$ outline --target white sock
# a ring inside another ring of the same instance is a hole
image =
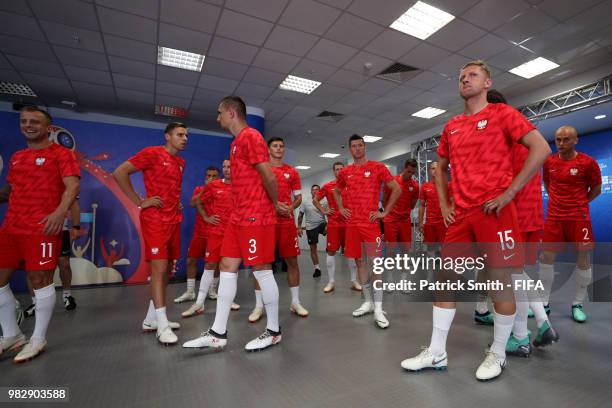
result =
[[[237,273],[225,272],[221,272],[217,296],[217,306],[214,323],[213,322],[212,330],[217,333],[222,335],[226,333],[226,328],[232,304],[237,291]]]
[[[299,286],[295,286],[297,287],[290,287],[291,296],[292,300],[291,303],[294,304],[300,304],[299,293]]]
[[[537,327],[540,328],[544,323],[545,322],[549,320],[545,310],[543,302],[539,301],[530,301],[529,306],[532,310],[533,311],[536,322]],[[549,324],[550,326],[550,321]]]
[[[446,351],[446,345],[447,337],[455,315],[456,309],[449,309],[433,306],[433,326],[431,340],[429,347],[429,350],[434,356],[442,354]]]
[[[549,304],[549,301],[554,279],[554,266],[552,265],[540,263],[539,268],[539,277],[544,287],[544,292],[542,298],[542,302],[545,304]]]
[[[592,267],[585,270],[575,267],[576,285],[576,292],[574,301],[572,305],[582,304],[586,298],[588,286],[592,280]]]
[[[199,305],[203,305],[205,301],[207,294],[212,283],[214,278],[214,270],[210,270],[204,269],[200,282],[196,303]]]
[[[68,297],[71,296],[71,289],[65,289],[63,290],[63,294],[62,296],[64,300]]]
[[[487,313],[489,311],[488,308],[488,304],[487,300],[488,298],[486,295],[478,294],[477,293],[476,298],[477,300],[475,309],[478,313],[483,314]]]
[[[274,332],[279,332],[279,327],[278,310],[279,294],[278,287],[271,270],[264,270],[260,271],[254,271],[253,273],[258,282],[261,289],[262,296],[267,318],[267,323],[266,328]]]
[[[380,289],[375,289],[373,284],[372,283],[372,288],[374,304],[374,310],[377,312],[382,312],[382,304],[384,291],[382,289],[382,284],[379,285]]]
[[[20,330],[17,324],[15,310],[16,300],[10,288],[9,284],[8,284],[1,288],[0,289],[0,325],[2,329],[2,333],[3,337],[12,337],[20,333]]]
[[[157,324],[158,329],[157,327],[158,332],[164,329],[169,325],[166,312],[166,306],[156,309],[155,309],[155,313]]]
[[[527,293],[525,289],[522,286],[515,283],[517,281],[524,281],[527,274],[521,273],[523,274],[513,274],[512,279],[514,287],[514,292],[516,303],[516,309],[515,318],[512,331],[513,334],[516,339],[521,340],[527,338],[528,334],[527,324],[528,320],[529,303]]]
[[[354,260],[350,259],[348,259],[349,268],[351,277],[351,281],[357,281],[357,268],[355,263]]]
[[[335,260],[335,256],[333,256],[327,255],[326,259],[326,263],[328,275],[329,282],[331,283],[335,282],[335,268],[336,264]]]
[[[320,265],[319,264],[315,264],[314,267],[316,269],[320,269]]]
[[[34,295],[32,298],[31,296],[32,304],[35,305],[36,303],[36,298]]]
[[[195,291],[195,283],[196,279],[187,278],[187,291]]]
[[[32,336],[32,341],[37,342],[41,342],[45,339],[48,326],[51,319],[56,299],[56,294],[54,284],[48,286],[34,291],[36,299],[35,326]]]
[[[364,302],[372,302],[372,293],[371,288],[372,290],[372,284],[370,283],[365,283],[367,284],[362,284],[362,291]]]
[[[146,316],[144,320],[145,323],[151,323],[155,321],[156,321],[155,309],[154,305],[153,300],[150,300]]]
[[[261,290],[255,290],[255,295],[256,303],[255,307],[258,308],[263,308],[263,300]]]
[[[503,359],[506,357],[505,351],[506,345],[513,328],[516,313],[511,315],[503,315],[496,312],[494,319],[494,339],[490,349],[493,352],[499,357]]]

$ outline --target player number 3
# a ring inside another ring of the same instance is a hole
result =
[[[249,242],[249,246],[250,244],[249,250],[248,248],[249,253],[254,254],[257,252],[256,244],[256,240],[254,239],[250,239]]]
[[[502,232],[497,232],[498,235],[500,239],[501,249],[503,251],[507,250],[506,249],[510,250],[514,249],[515,245],[515,241],[511,236],[512,230],[506,230]]]

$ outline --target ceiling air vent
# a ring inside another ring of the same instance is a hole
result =
[[[318,120],[319,119],[324,120],[330,122],[337,122],[341,121],[344,117],[346,115],[342,114],[328,111],[324,111],[317,115]]]
[[[417,75],[421,70],[417,68],[399,63],[394,63],[379,73],[376,77],[378,78],[387,80],[399,83],[401,83]]]
[[[0,93],[7,94],[36,97],[37,96],[34,92],[28,85],[24,84],[13,83],[7,82],[0,82]]]

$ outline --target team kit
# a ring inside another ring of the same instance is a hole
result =
[[[241,308],[235,301],[239,268],[250,268],[254,277],[255,306],[247,319],[253,323],[266,316],[265,332],[245,344],[245,351],[259,351],[281,343],[282,335],[279,323],[279,289],[271,267],[278,255],[287,263],[287,280],[291,295],[290,312],[304,318],[310,314],[300,301],[299,236],[306,230],[316,277],[322,276],[315,248],[320,234],[327,235],[325,263],[328,281],[322,292],[331,295],[335,289],[336,254],[341,251],[351,270],[351,288],[362,293],[362,303],[351,313],[355,319],[372,313],[375,326],[386,330],[391,324],[384,309],[380,270],[375,272],[371,260],[386,254],[391,257],[410,248],[413,234],[410,213],[418,206],[418,227],[429,255],[455,259],[465,255],[461,248],[475,247],[484,260],[478,271],[480,280],[501,282],[500,287],[488,292],[494,311],[489,311],[486,297],[476,304],[474,318],[477,323],[493,326],[493,338],[474,376],[483,382],[500,376],[507,363],[507,355],[529,356],[533,347],[547,347],[560,340],[549,319],[549,299],[555,272],[554,261],[566,242],[577,250],[575,299],[567,310],[578,324],[588,321],[583,305],[592,276],[590,256],[594,243],[588,204],[601,193],[601,172],[595,160],[575,150],[579,135],[572,126],[563,126],[555,132],[556,153],[552,153],[548,143],[534,125],[493,90],[490,70],[484,61],[471,61],[461,68],[458,87],[465,111],[446,122],[437,150],[438,160],[428,165],[429,181],[421,185],[413,178],[419,164],[413,159],[407,160],[399,175],[393,176],[383,163],[367,159],[364,138],[356,134],[347,138],[352,164],[333,163],[333,180],[321,186],[312,186],[311,197],[304,198],[298,171],[284,162],[285,141],[277,136],[266,141],[258,131],[246,124],[246,107],[240,96],[223,97],[218,106],[217,123],[234,137],[220,171],[212,166],[206,170],[204,184],[193,191],[189,205],[198,213],[187,255],[187,289],[174,303],[193,302],[182,313],[183,319],[204,314],[206,297],[216,299],[216,313],[208,330],[181,344],[186,349],[223,349],[228,343],[227,323],[232,310]],[[0,202],[9,204],[0,229],[0,353],[15,352],[14,362],[30,361],[47,348],[46,336],[56,299],[52,275],[57,265],[64,221],[79,193],[80,173],[75,153],[49,141],[50,114],[29,105],[20,111],[20,129],[28,146],[11,156],[6,186],[0,188]],[[156,333],[157,341],[167,346],[180,343],[175,332],[181,324],[169,320],[166,309],[168,280],[180,255],[180,225],[184,208],[180,200],[185,161],[179,153],[187,147],[188,127],[175,121],[164,128],[165,145],[144,148],[115,169],[112,176],[127,198],[139,209],[146,256],[151,268],[151,295],[141,329]],[[429,346],[400,363],[405,372],[448,368],[447,339],[456,311],[456,299],[447,294],[434,298],[432,333]],[[16,270],[25,270],[35,298],[35,328],[29,338],[20,330],[15,311],[16,300],[8,283]],[[529,265],[537,270],[545,295],[536,297],[517,282],[529,279],[525,271]],[[143,174],[146,197],[141,197],[132,186],[131,175],[138,172]],[[452,268],[434,272],[438,281],[455,280],[462,273]],[[549,196],[547,216],[544,220],[541,185],[543,181]],[[197,260],[204,259],[204,269],[197,291],[195,287]],[[534,315],[538,330],[533,339],[527,327],[528,316]],[[301,209],[296,223],[294,211]],[[312,223],[311,213],[320,218]]]

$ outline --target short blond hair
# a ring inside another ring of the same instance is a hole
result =
[[[491,78],[491,73],[490,69],[484,60],[474,60],[465,64],[461,69],[462,70],[463,70],[469,66],[475,66],[480,67],[487,76],[489,78]]]

